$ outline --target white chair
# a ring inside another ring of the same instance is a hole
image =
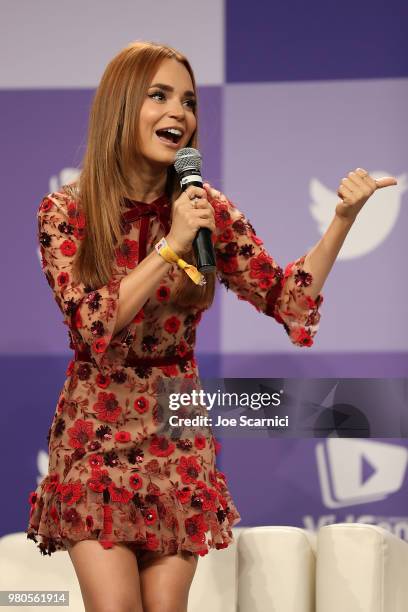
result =
[[[241,533],[238,542],[238,600],[239,612],[315,612],[315,564],[316,538],[315,534],[296,527],[277,526],[248,528]]]
[[[49,556],[41,556],[34,542],[27,540],[25,532],[7,534],[0,539],[0,590],[62,590],[69,591],[70,605],[67,609],[76,612],[85,612],[77,578],[67,551],[58,551]],[[233,528],[234,542],[225,549],[211,551],[205,556],[199,558],[197,569],[190,591],[189,602],[189,612],[206,612],[210,609],[214,612],[236,612],[237,539],[242,528]],[[47,606],[47,610],[61,610],[61,606]]]
[[[247,529],[235,526],[232,530],[235,541],[226,548],[219,550],[211,550],[207,555],[199,558],[196,572],[190,589],[188,611],[193,612],[228,612],[237,612],[238,545],[242,534]]]
[[[316,612],[408,612],[408,543],[396,537],[381,527],[367,524],[339,523],[320,528],[317,541],[316,594]]]
[[[77,612],[85,612],[80,591],[75,572],[67,551],[58,551],[51,556],[42,556],[33,541],[28,541],[25,532],[7,534],[0,539],[0,590],[11,590],[30,591],[34,590],[69,591],[69,607],[53,606],[46,606],[46,609],[55,611],[70,610]],[[35,606],[29,609],[44,609]]]
[[[408,543],[394,536],[384,529],[371,525],[346,523],[322,527],[317,535],[296,527],[276,526],[232,529],[235,541],[226,549],[214,551],[199,559],[197,570],[190,590],[189,612],[254,612],[365,612],[408,612]],[[68,590],[70,595],[69,611],[84,612],[79,585],[68,553],[59,551],[50,556],[41,556],[34,543],[27,540],[25,533],[15,533],[0,538],[0,590]],[[46,609],[61,610],[60,606]]]

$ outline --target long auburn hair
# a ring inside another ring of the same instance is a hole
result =
[[[190,63],[184,55],[171,47],[150,42],[134,41],[124,48],[107,65],[93,99],[89,119],[87,144],[76,189],[77,199],[86,220],[85,232],[74,260],[73,273],[75,279],[95,289],[108,283],[112,275],[112,266],[115,256],[115,251],[122,242],[121,219],[124,197],[131,193],[128,169],[137,167],[137,157],[140,150],[139,141],[139,123],[140,111],[153,76],[164,59],[175,59],[184,65],[189,73],[196,93],[196,82]],[[196,285],[184,272],[176,289],[174,300],[181,307],[197,306],[206,309],[214,300],[216,272],[206,275],[207,285]],[[173,165],[167,168],[166,192],[172,203],[179,197],[181,191]],[[183,258],[190,263],[197,264],[192,248]],[[197,147],[197,128],[187,146]]]

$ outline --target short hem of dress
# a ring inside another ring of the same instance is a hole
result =
[[[177,549],[169,550],[163,548],[158,550],[144,547],[137,541],[111,540],[107,537],[106,539],[100,538],[95,532],[95,537],[84,538],[76,540],[70,538],[62,537],[57,539],[40,533],[33,528],[25,531],[27,538],[33,540],[36,544],[41,554],[50,556],[56,552],[68,552],[68,548],[81,541],[97,541],[105,549],[111,549],[117,544],[124,544],[131,548],[138,558],[142,559],[147,553],[153,553],[164,556],[175,555],[182,553],[198,556],[203,556],[207,554],[212,550],[217,550],[225,548],[234,542],[234,538],[231,538],[229,542],[225,542],[221,545],[208,545],[208,550],[193,550],[180,546]]]

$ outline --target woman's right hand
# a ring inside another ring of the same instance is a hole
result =
[[[214,233],[215,227],[214,209],[207,199],[207,193],[205,189],[194,186],[190,186],[173,202],[172,223],[170,231],[166,237],[169,246],[180,256],[189,251],[198,230],[202,227],[207,227]],[[195,208],[191,199],[195,196]]]

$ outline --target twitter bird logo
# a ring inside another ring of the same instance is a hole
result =
[[[352,259],[365,255],[378,247],[390,234],[398,218],[403,193],[408,189],[408,175],[405,173],[397,177],[398,183],[391,191],[379,189],[371,196],[370,201],[361,210],[356,221],[352,227],[338,255],[338,259],[343,260]],[[339,196],[324,185],[316,178],[310,180],[309,191],[312,201],[309,208],[313,217],[317,223],[319,232],[323,235],[333,218],[334,210],[339,200]],[[389,173],[381,171],[369,172],[374,179],[378,179],[384,176],[389,176]]]
[[[49,188],[50,192],[57,192],[61,186],[78,180],[81,172],[78,168],[68,167],[62,169],[58,175],[54,175],[50,177],[49,182]]]

